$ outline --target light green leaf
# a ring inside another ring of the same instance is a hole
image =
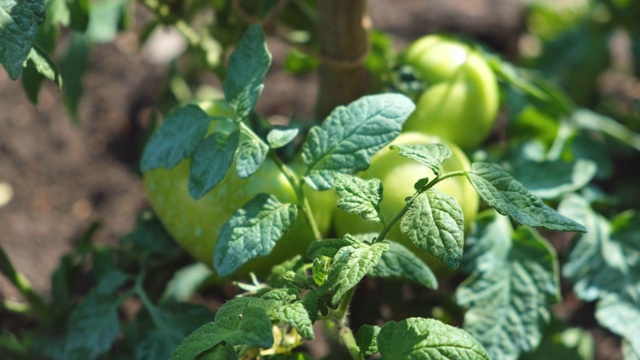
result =
[[[636,267],[633,279],[627,278],[626,286],[616,292],[609,292],[599,300],[596,309],[596,318],[601,325],[624,338],[636,354],[640,354],[640,334],[638,331],[638,324],[640,324],[640,279],[640,267]]]
[[[317,258],[313,259],[312,269],[313,279],[316,285],[321,286],[325,281],[328,274],[329,267],[329,263],[327,259],[321,260]]]
[[[563,231],[586,232],[585,227],[572,220],[561,215],[549,207],[538,197],[530,193],[525,187],[503,170],[497,166],[485,163],[472,163],[473,171],[468,172],[469,179],[481,198],[502,215],[509,215],[516,223],[538,227],[543,227],[550,230]]]
[[[368,275],[373,277],[386,278],[397,278],[409,280],[422,285],[428,288],[436,289],[438,285],[437,279],[431,269],[418,257],[411,251],[406,248],[402,245],[396,242],[390,242],[389,251],[383,253],[377,264],[369,270]]]
[[[350,173],[366,169],[369,165],[371,156],[393,140],[398,135],[405,120],[413,111],[415,107],[411,100],[403,95],[395,94],[382,94],[362,97],[345,107],[341,106],[335,109],[323,123],[321,127],[312,128],[302,149],[304,161],[309,167],[305,176],[305,181],[316,190],[326,190],[332,188],[335,173]]]
[[[611,118],[586,109],[579,109],[573,113],[571,120],[579,127],[586,130],[591,130],[603,133],[637,150],[640,150],[640,134],[636,133],[617,121]]]
[[[582,234],[574,239],[574,245],[569,254],[569,259],[563,269],[563,274],[574,283],[574,290],[578,297],[587,301],[599,300],[596,309],[596,317],[600,324],[626,339],[635,352],[640,353],[640,338],[635,325],[640,317],[640,246],[637,240],[640,236],[640,215],[635,212],[627,212],[617,215],[610,223],[603,217],[595,213],[584,199],[574,195],[564,200],[560,206],[560,211],[580,219],[587,225],[588,233]]]
[[[220,133],[214,133],[199,143],[194,152],[192,160],[188,186],[189,192],[193,199],[198,200],[221,182],[225,177],[234,160],[239,140],[239,131],[235,131],[227,136]]]
[[[24,67],[33,67],[37,72],[39,74],[52,81],[61,90],[63,82],[59,69],[57,65],[46,52],[45,50],[41,48],[36,44],[34,44],[25,60]]]
[[[129,5],[129,0],[102,0],[91,5],[89,12],[89,22],[87,27],[86,34],[92,42],[101,43],[105,43],[113,40],[117,35],[119,31],[123,30],[122,25],[124,23],[123,19]]]
[[[198,289],[202,285],[214,275],[210,267],[200,262],[196,262],[180,269],[174,273],[171,279],[167,284],[162,297],[162,301],[175,301],[186,302],[191,299]]]
[[[271,64],[271,54],[267,51],[266,42],[262,30],[257,23],[249,27],[238,43],[236,48],[230,58],[226,77],[223,82],[223,90],[228,104],[235,110],[237,120],[245,119],[253,109],[263,88],[264,77]]]
[[[357,344],[363,356],[370,356],[379,352],[377,342],[377,338],[382,327],[370,325],[364,324],[366,325],[361,326],[357,333],[355,337]]]
[[[465,315],[464,328],[484,345],[492,359],[517,359],[522,353],[535,349],[541,341],[544,328],[550,317],[548,305],[559,300],[559,277],[555,250],[531,228],[521,227],[515,232],[511,234],[511,226],[507,218],[496,215],[481,217],[479,225],[482,237],[475,240],[472,246],[482,248],[485,252],[474,259],[476,266],[472,274],[457,290],[456,297],[458,304],[468,309]]]
[[[246,178],[256,172],[265,159],[269,150],[268,146],[262,142],[253,139],[251,140],[243,141],[240,145],[236,157],[236,167],[237,173],[240,178]]]
[[[280,148],[286,145],[295,139],[299,132],[299,128],[293,128],[275,127],[268,133],[267,138],[267,142],[269,143],[269,147],[273,149]]]
[[[199,107],[195,105],[185,105],[177,108],[170,112],[164,119],[163,123],[150,139],[143,152],[141,163],[141,170],[144,172],[156,168],[164,167],[169,169],[174,167],[182,160],[191,157],[196,148],[207,133],[211,121],[208,115]]]
[[[235,212],[231,219],[222,227],[214,254],[214,267],[221,276],[228,276],[246,262],[259,256],[265,256],[269,254],[277,242],[291,226],[294,222],[297,214],[297,207],[292,204],[281,204],[274,195],[260,194]]]
[[[377,342],[380,353],[385,360],[446,360],[451,359],[468,360],[489,359],[488,354],[479,342],[463,330],[443,323],[435,319],[409,318],[399,322],[389,322],[383,326],[377,337]]]
[[[457,269],[462,256],[464,241],[464,227],[462,210],[455,198],[441,191],[432,188],[417,196],[402,219],[400,225],[401,231],[410,238],[417,247],[430,253],[440,260],[451,269]]]
[[[341,248],[336,254],[326,281],[318,290],[321,295],[330,295],[330,303],[333,308],[337,307],[345,293],[358,284],[360,281],[379,260],[383,252],[388,250],[389,244],[385,242],[370,245],[362,243],[358,243]]]
[[[382,182],[378,179],[364,180],[355,176],[337,173],[334,179],[335,185],[339,198],[337,203],[337,207],[347,212],[359,215],[369,222],[380,223],[381,221],[379,204],[382,199],[383,193]]]
[[[439,176],[442,170],[442,162],[452,156],[451,150],[446,145],[440,144],[427,144],[425,145],[392,145],[390,149],[398,149],[400,155],[416,161],[430,168],[436,176]]]
[[[210,322],[199,328],[184,339],[171,355],[170,360],[190,360],[195,359],[204,352],[214,347],[218,344],[224,341],[223,333],[226,331],[230,331],[230,329],[226,329],[222,326],[222,322]]]
[[[294,327],[305,340],[311,340],[315,338],[312,321],[302,301],[296,301],[296,302],[285,304],[275,310],[274,315],[276,319],[289,324]]]
[[[588,160],[580,160],[568,162],[558,160],[541,162],[533,161],[523,161],[516,164],[513,169],[513,177],[521,183],[533,194],[543,199],[555,199],[567,193],[581,189],[591,181],[595,175],[597,170],[596,164]]]
[[[23,63],[29,54],[36,36],[38,25],[43,23],[45,19],[45,7],[44,0],[0,0],[0,61],[4,66],[11,79],[16,80],[22,71]]]
[[[610,289],[612,285],[617,286],[621,279],[621,274],[624,258],[622,251],[616,244],[611,242],[611,227],[608,220],[592,211],[587,201],[577,195],[573,195],[565,199],[559,206],[559,211],[566,216],[574,218],[584,224],[587,229],[587,233],[580,235],[574,240],[575,244],[568,256],[568,260],[563,267],[563,275],[574,283],[574,290],[579,298],[588,301],[594,301],[600,296],[602,291]]]

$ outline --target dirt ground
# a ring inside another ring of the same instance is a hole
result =
[[[35,106],[28,101],[19,82],[11,81],[4,71],[0,71],[0,188],[11,189],[12,197],[5,206],[0,205],[0,243],[16,267],[30,280],[37,291],[47,296],[51,274],[62,255],[73,248],[75,239],[94,222],[100,222],[102,227],[97,234],[97,242],[115,246],[120,237],[132,229],[137,213],[146,206],[144,191],[134,165],[139,157],[142,123],[153,108],[158,105],[161,93],[167,82],[167,67],[153,63],[139,51],[136,31],[126,31],[112,43],[95,46],[92,52],[89,68],[84,80],[85,93],[80,105],[81,124],[73,124],[64,107],[61,95],[52,84],[45,84],[40,94],[39,104]],[[373,26],[391,34],[397,47],[401,48],[414,39],[428,32],[449,31],[473,37],[511,58],[517,54],[518,38],[524,28],[521,0],[444,1],[434,0],[370,0],[368,4]],[[265,91],[258,105],[258,111],[267,116],[297,114],[302,117],[311,117],[316,93],[316,79],[312,74],[294,77],[281,70],[288,47],[271,38],[269,46],[274,55],[274,63],[265,81]],[[597,329],[598,359],[618,359],[619,341]],[[0,298],[18,299],[18,292],[0,275]],[[555,312],[572,311],[568,307]]]

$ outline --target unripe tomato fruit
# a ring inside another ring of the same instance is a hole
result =
[[[160,168],[145,172],[143,176],[144,184],[150,204],[176,242],[196,259],[212,267],[214,250],[222,227],[230,218],[235,211],[260,193],[264,193],[276,196],[281,203],[296,203],[297,199],[294,189],[272,160],[267,158],[256,173],[245,179],[240,178],[236,173],[234,161],[222,182],[198,200],[193,199],[188,190],[190,167],[190,160],[184,160],[172,169]],[[260,277],[265,278],[273,266],[293,256],[305,253],[309,244],[313,240],[313,236],[302,211],[298,211],[296,221],[268,256],[255,258],[243,266],[229,277],[236,279],[247,278],[250,271]],[[332,192],[317,192],[305,187],[305,193],[314,211],[314,217],[320,231],[325,233],[329,230],[332,210],[335,206],[336,198]],[[225,105],[209,104],[204,109],[211,115],[229,116]],[[229,125],[215,120],[211,126],[209,132],[224,130]]]
[[[378,178],[382,181],[383,189],[383,198],[380,205],[381,211],[386,221],[390,221],[396,213],[406,205],[405,199],[415,193],[414,185],[418,180],[426,177],[430,179],[435,178],[435,174],[427,167],[413,160],[400,156],[397,151],[392,151],[387,147],[372,156],[371,166],[366,170],[357,174],[364,179]],[[468,180],[463,176],[446,179],[435,185],[436,189],[440,190],[456,198],[462,209],[466,230],[474,222],[479,206],[479,196]],[[443,162],[443,174],[460,170],[471,170],[469,160],[461,149],[452,143],[434,136],[429,136],[421,133],[409,132],[400,134],[398,138],[393,141],[391,145],[408,145],[441,143],[449,147],[452,151],[452,156]],[[334,230],[340,237],[346,233],[357,234],[382,231],[382,225],[368,222],[356,215],[337,209],[334,213]],[[435,270],[442,265],[425,251],[415,247],[409,238],[400,231],[399,224],[396,224],[387,235],[388,240],[397,241],[412,250]]]
[[[418,76],[427,87],[418,100],[417,107],[404,124],[403,131],[416,131],[437,136],[451,141],[464,149],[471,150],[476,148],[486,139],[493,127],[499,106],[499,93],[495,75],[481,56],[466,44],[440,35],[428,35],[417,40],[408,47],[403,56],[403,62],[412,66]]]

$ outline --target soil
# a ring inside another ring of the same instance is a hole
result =
[[[52,84],[44,84],[37,107],[32,105],[24,94],[20,81],[11,81],[4,71],[0,71],[0,183],[8,184],[13,189],[13,196],[7,205],[0,206],[0,242],[17,269],[30,280],[37,291],[47,296],[51,273],[56,267],[61,256],[72,249],[75,239],[95,221],[102,223],[95,240],[114,247],[120,237],[132,229],[137,213],[146,206],[145,196],[135,164],[139,156],[144,125],[150,112],[157,106],[167,82],[167,67],[150,62],[139,50],[135,31],[127,31],[111,43],[94,46],[89,67],[83,82],[85,90],[79,109],[81,124],[73,123],[62,103],[62,96]],[[510,57],[516,55],[519,36],[524,27],[521,2],[516,0],[455,1],[419,0],[369,0],[369,11],[374,27],[392,34],[398,49],[427,32],[446,31],[458,33],[484,41],[488,46]],[[266,79],[264,95],[258,105],[258,111],[269,116],[287,116],[294,112],[301,117],[311,117],[316,96],[316,78],[312,75],[294,77],[282,70],[282,61],[288,50],[287,46],[271,38],[269,46],[274,55],[274,64]],[[19,299],[19,294],[4,278],[0,276],[0,298]]]

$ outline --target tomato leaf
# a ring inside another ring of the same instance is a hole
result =
[[[214,267],[222,277],[232,273],[246,262],[259,256],[265,256],[269,254],[277,242],[291,226],[294,222],[297,214],[297,207],[293,204],[281,204],[274,195],[260,194],[236,211],[229,221],[222,227],[214,254]]]
[[[431,360],[460,359],[471,360],[484,359],[489,360],[489,355],[479,342],[463,330],[445,324],[435,319],[413,318],[408,318],[399,322],[390,321],[382,327],[377,337],[377,346],[384,360],[418,359]]]
[[[309,259],[315,259],[324,256],[328,257],[333,258],[340,249],[347,246],[359,243],[353,238],[348,233],[344,238],[340,239],[324,239],[320,241],[315,241],[310,244],[306,254]]]
[[[274,127],[267,135],[267,142],[269,143],[269,147],[273,149],[281,148],[291,142],[299,134],[299,128]]]
[[[388,250],[390,244],[382,242],[371,245],[363,243],[357,243],[343,247],[336,253],[326,281],[318,290],[320,295],[330,295],[330,303],[333,308],[337,307],[345,293],[358,284],[360,281],[379,260],[383,252]]]
[[[236,112],[236,118],[239,121],[247,117],[254,107],[263,88],[263,83],[265,75],[271,64],[271,54],[267,51],[266,42],[262,30],[258,24],[251,25],[239,41],[235,50],[229,58],[229,63],[226,77],[223,82],[223,89],[225,97],[228,103]]]
[[[521,183],[533,194],[543,199],[555,199],[567,193],[581,189],[589,183],[595,175],[597,170],[596,164],[592,161],[580,159],[572,162],[567,162],[559,160],[553,161],[542,161],[542,162],[527,160],[520,161],[514,164],[512,175],[516,179]]]
[[[315,338],[312,321],[306,308],[302,301],[295,301],[295,302],[284,304],[275,310],[274,315],[276,319],[289,324],[294,327],[303,338],[307,340],[311,340]]]
[[[196,200],[200,198],[220,183],[225,177],[233,162],[236,151],[238,147],[239,135],[239,131],[235,131],[226,137],[220,133],[214,133],[203,140],[194,151],[188,185],[190,195]]]
[[[326,190],[333,187],[334,174],[339,173],[349,173],[366,169],[369,165],[371,156],[393,140],[400,132],[402,125],[406,119],[415,109],[415,105],[406,96],[398,94],[382,94],[363,97],[346,106],[341,106],[335,109],[323,123],[321,127],[312,127],[302,149],[304,162],[309,166],[304,180],[313,188],[317,190]]]
[[[436,289],[438,285],[437,279],[431,269],[419,258],[411,251],[406,248],[402,245],[396,242],[390,242],[389,251],[382,254],[377,264],[368,271],[368,276],[383,278],[396,278],[405,279],[422,285],[428,288]]]
[[[378,179],[363,180],[355,176],[337,173],[334,179],[336,190],[339,196],[337,207],[347,212],[359,215],[366,220],[373,223],[381,223],[380,209],[379,205],[383,195],[382,182]]]
[[[508,215],[517,223],[537,227],[542,227],[550,230],[563,231],[586,232],[585,226],[561,215],[547,205],[538,197],[532,194],[520,183],[498,166],[490,164],[477,162],[472,164],[473,171],[468,172],[468,179],[484,201],[503,215]]]
[[[457,269],[462,255],[464,240],[464,226],[462,209],[454,197],[436,189],[430,189],[417,196],[402,219],[400,225],[401,231],[410,238],[417,247],[430,253],[439,259],[451,269]]]
[[[567,262],[563,268],[563,274],[574,283],[574,290],[578,297],[586,301],[598,300],[596,311],[596,317],[599,323],[627,340],[636,353],[640,353],[640,339],[637,335],[636,325],[640,319],[640,247],[637,240],[640,235],[640,214],[633,212],[625,212],[613,218],[611,222],[594,212],[583,198],[573,194],[560,204],[560,211],[585,223],[588,233],[577,236]]]
[[[267,145],[260,141],[250,139],[252,140],[243,141],[240,146],[236,155],[236,169],[237,173],[240,178],[246,178],[256,172],[266,157],[269,149]]]
[[[162,124],[149,140],[143,152],[141,162],[141,170],[145,172],[152,169],[164,167],[170,169],[174,167],[182,160],[191,157],[196,148],[207,133],[211,121],[208,116],[200,107],[190,104],[176,108],[165,117]]]
[[[171,355],[170,360],[190,360],[196,358],[201,354],[213,348],[224,341],[229,345],[244,345],[255,347],[270,348],[273,344],[273,339],[271,319],[263,308],[250,306],[246,306],[242,312],[242,317],[216,318],[216,321],[205,324],[187,337],[182,342]]]
[[[37,73],[54,82],[58,89],[62,89],[63,81],[58,67],[51,57],[47,54],[45,50],[40,47],[36,44],[34,44],[25,60],[24,65],[26,67],[31,67],[35,69]]]
[[[312,265],[312,272],[314,283],[320,287],[325,281],[328,274],[329,266],[329,262],[326,258],[321,260],[318,258],[314,258]]]
[[[69,318],[69,331],[66,336],[65,347],[65,353],[69,356],[74,353],[79,353],[83,354],[88,358],[96,358],[100,355],[105,353],[110,350],[120,331],[120,325],[117,311],[120,304],[120,300],[116,294],[103,294],[95,288],[74,311]]]
[[[357,344],[360,349],[361,353],[365,356],[370,356],[375,354],[379,352],[377,342],[377,338],[382,327],[370,325],[364,324],[366,325],[361,326],[357,333],[355,337]]]
[[[38,25],[43,23],[45,19],[45,7],[44,0],[5,0],[0,3],[0,61],[4,66],[11,79],[16,80],[22,71],[23,63],[29,54],[36,36]]]
[[[508,218],[492,212],[479,219],[479,228],[475,235],[467,239],[472,257],[474,271],[457,290],[456,299],[459,305],[468,309],[465,315],[464,328],[481,342],[487,350],[492,359],[517,358],[521,354],[535,349],[541,341],[544,328],[550,317],[549,304],[559,302],[559,279],[557,257],[552,246],[531,228],[521,227],[514,233]],[[474,251],[477,246],[480,250]]]
[[[624,144],[634,148],[640,151],[640,134],[634,132],[614,119],[594,112],[586,109],[579,109],[572,114],[571,119],[572,122],[582,129],[596,131],[611,137]]]
[[[442,168],[442,162],[452,156],[452,152],[446,145],[440,144],[426,144],[424,145],[391,145],[391,150],[398,149],[400,155],[416,161],[430,168],[436,176],[440,175]]]
[[[519,359],[524,360],[551,359],[576,360],[593,359],[595,347],[590,332],[586,329],[575,327],[569,327],[566,323],[554,318],[545,330],[544,336],[540,344],[536,350],[522,355]]]

